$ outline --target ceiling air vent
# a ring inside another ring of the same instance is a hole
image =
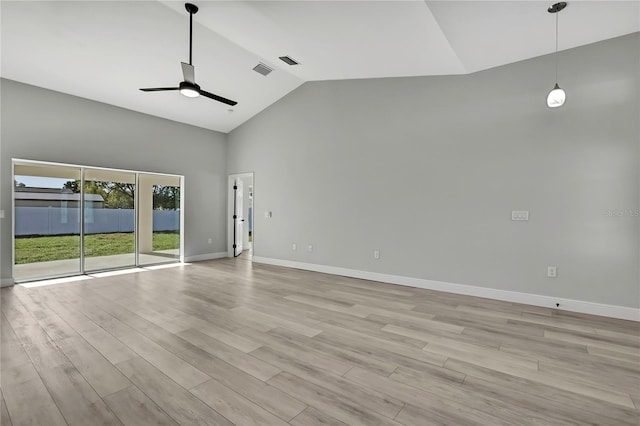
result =
[[[288,56],[280,56],[279,59],[291,66],[300,64],[300,63]]]
[[[273,71],[273,69],[262,63],[260,63],[254,67],[253,70],[264,76],[266,76]]]

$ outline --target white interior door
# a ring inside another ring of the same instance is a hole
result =
[[[234,183],[234,256],[239,256],[243,250],[243,242],[244,238],[243,235],[244,228],[243,205],[243,183],[241,179],[236,179]]]

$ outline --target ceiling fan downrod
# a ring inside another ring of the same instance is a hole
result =
[[[185,5],[185,9],[186,9],[190,16],[189,35],[189,64],[192,65],[192,46],[193,24],[193,15],[197,13],[199,9],[195,4],[190,3],[186,3]]]

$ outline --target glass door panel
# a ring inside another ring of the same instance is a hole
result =
[[[135,248],[136,236],[135,222],[136,212],[135,207],[136,173],[128,172],[86,168],[84,172],[84,190],[85,194],[84,213],[84,271],[95,271],[126,267],[136,265],[136,252]]]
[[[80,184],[81,168],[42,164],[23,164],[16,162],[14,166],[14,258],[13,275],[16,282],[78,274],[81,273],[80,252]]]
[[[180,255],[181,227],[180,212],[180,177],[140,173],[138,180],[139,201],[138,208],[138,231],[139,265],[146,265],[179,261]]]

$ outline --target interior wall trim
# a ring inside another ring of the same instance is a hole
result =
[[[228,256],[228,254],[226,251],[224,252],[208,253],[204,254],[188,256],[185,257],[185,262],[193,262],[209,260],[215,259],[224,258]]]
[[[559,309],[567,311],[601,316],[640,322],[640,309],[635,308],[547,296],[474,286],[385,274],[302,262],[254,256],[253,262],[286,267],[381,282],[412,287],[452,293],[486,298],[503,301],[550,308],[556,308],[556,304],[559,303]]]

